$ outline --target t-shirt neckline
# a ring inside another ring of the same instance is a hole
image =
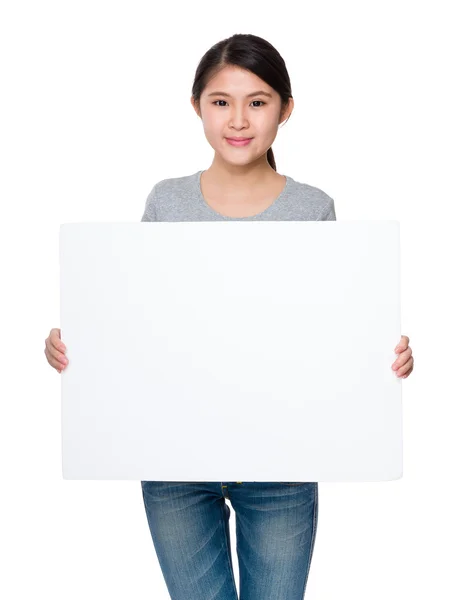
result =
[[[239,217],[232,217],[221,213],[212,208],[206,201],[202,192],[200,183],[201,175],[205,170],[200,170],[195,174],[196,190],[201,203],[211,213],[224,219],[233,220],[250,220],[261,216],[273,210],[276,205],[277,207],[286,195],[293,179],[285,174],[286,182],[284,187],[278,197],[274,200],[272,204],[262,211],[254,215]]]

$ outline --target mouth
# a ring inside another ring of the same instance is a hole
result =
[[[236,137],[229,137],[231,138],[226,137],[226,141],[232,145],[237,146],[241,146],[246,145],[251,142],[252,138]]]

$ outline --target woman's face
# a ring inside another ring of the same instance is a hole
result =
[[[281,114],[281,99],[278,93],[257,76],[250,72],[235,66],[227,66],[211,79],[201,95],[199,111],[191,98],[191,102],[202,121],[206,138],[215,151],[227,162],[237,165],[247,164],[253,162],[265,154],[272,144],[277,134],[279,124],[287,118],[293,109],[293,99],[291,98],[284,114]],[[249,144],[235,147],[227,142],[226,137],[242,137],[253,138]]]

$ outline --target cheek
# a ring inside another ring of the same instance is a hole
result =
[[[263,129],[266,136],[270,137],[275,136],[278,130],[278,115],[274,114],[264,120],[264,123],[260,124]]]
[[[270,115],[263,115],[261,114],[254,117],[250,122],[251,128],[255,135],[264,140],[271,138],[272,139],[277,133],[278,128],[278,124],[277,120]]]
[[[216,131],[225,126],[226,122],[223,112],[221,114],[217,111],[206,111],[202,116],[202,121],[205,128],[211,132]]]
[[[214,122],[208,122],[204,124],[204,132],[205,136],[209,143],[216,146],[219,142],[222,137],[221,131],[222,131],[220,127]]]

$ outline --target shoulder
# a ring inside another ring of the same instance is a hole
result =
[[[292,197],[311,213],[314,220],[336,220],[335,210],[335,206],[333,198],[323,190],[317,187],[307,183],[298,181],[291,177],[292,183]]]
[[[158,208],[166,201],[171,205],[174,198],[180,197],[184,193],[188,194],[193,189],[196,173],[179,177],[163,179],[154,184],[146,199],[144,213],[142,219],[144,221],[155,221]]]
[[[179,191],[187,189],[193,185],[196,174],[191,174],[193,175],[188,175],[179,177],[169,178],[163,179],[157,182],[153,187],[148,197],[149,197],[154,201],[158,198],[173,191]]]
[[[158,196],[159,196],[165,193],[168,193],[172,190],[180,190],[188,188],[194,184],[197,173],[188,175],[177,177],[163,179],[156,183],[154,187]]]

